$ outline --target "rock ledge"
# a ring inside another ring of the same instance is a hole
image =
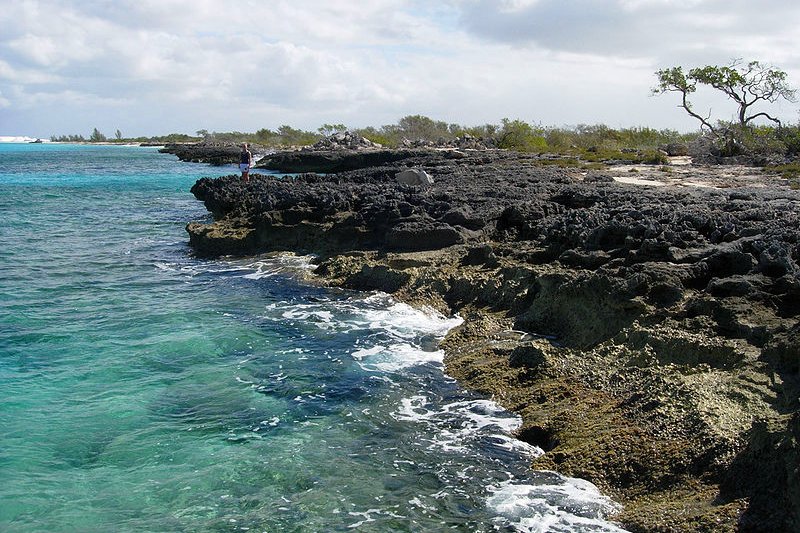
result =
[[[536,156],[501,152],[397,151],[388,159],[327,175],[302,174],[292,178],[255,175],[247,187],[236,176],[199,180],[192,190],[214,215],[214,223],[188,225],[192,247],[200,254],[247,254],[280,250],[319,254],[316,278],[344,287],[386,291],[406,300],[461,314],[466,321],[444,339],[447,371],[466,386],[487,393],[524,417],[520,437],[548,451],[532,465],[592,480],[626,506],[618,519],[633,531],[800,530],[800,485],[798,474],[800,335],[800,194],[787,188],[739,180],[736,188],[650,187],[621,183],[601,172],[543,166]],[[425,169],[435,181],[426,189],[398,184],[393,176],[410,167]]]

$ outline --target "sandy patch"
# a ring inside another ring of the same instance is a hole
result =
[[[616,176],[612,178],[617,182],[628,184],[639,185],[652,186],[657,187],[666,185],[666,183],[658,181],[644,179],[631,177]]]

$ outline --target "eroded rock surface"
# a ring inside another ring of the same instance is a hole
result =
[[[159,151],[163,153],[169,153],[177,156],[180,160],[185,162],[206,163],[216,166],[238,163],[241,146],[231,143],[223,143],[202,142],[198,143],[174,143],[168,144],[163,147]]]
[[[419,152],[376,166],[326,175],[304,174],[293,177],[252,176],[248,186],[234,176],[199,180],[192,190],[214,215],[215,223],[188,225],[192,247],[200,254],[244,254],[280,250],[320,254],[316,275],[327,282],[351,288],[392,292],[402,299],[460,313],[466,321],[444,339],[447,371],[467,386],[491,395],[525,419],[519,436],[548,451],[532,465],[592,480],[626,505],[619,519],[633,531],[788,531],[800,529],[800,483],[798,477],[800,330],[800,193],[742,178],[731,188],[651,187],[616,182],[608,173],[543,166],[539,157],[491,151],[469,153]],[[425,169],[435,182],[426,189],[398,184],[393,176],[409,167]]]

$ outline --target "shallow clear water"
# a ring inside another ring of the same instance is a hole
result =
[[[186,221],[207,218],[206,209],[187,192],[198,177],[231,171],[182,163],[151,148],[98,146],[0,144],[0,455],[0,531],[20,531],[617,531],[601,518],[614,507],[589,484],[548,473],[531,473],[526,466],[537,451],[509,437],[519,420],[487,400],[462,391],[443,374],[434,342],[459,320],[415,310],[379,294],[357,294],[301,285],[292,275],[307,266],[306,259],[287,256],[226,260],[196,260],[187,248]]]

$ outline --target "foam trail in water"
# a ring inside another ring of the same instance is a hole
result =
[[[289,254],[281,254],[264,259],[261,259],[251,263],[244,265],[244,269],[251,269],[254,271],[243,276],[249,279],[261,279],[271,277],[278,275],[283,275],[305,271],[312,270],[316,267],[311,263],[312,256],[300,256]]]
[[[446,317],[432,309],[416,309],[406,304],[394,301],[387,295],[380,293],[371,296],[364,302],[368,307],[365,311],[363,324],[371,330],[381,330],[388,338],[365,339],[364,343],[370,345],[356,349],[351,354],[366,371],[394,372],[417,365],[427,363],[441,363],[445,353],[436,347],[435,339],[443,337],[449,330],[464,322],[460,317]]]
[[[539,448],[515,439],[511,435],[521,424],[521,418],[504,409],[491,400],[482,399],[458,401],[443,405],[435,405],[423,394],[401,400],[401,405],[393,415],[395,419],[423,424],[429,427],[433,445],[445,451],[458,451],[465,452],[472,441],[483,438],[490,441],[492,446],[527,456],[531,458],[541,455],[543,451]]]
[[[529,472],[528,462],[544,453],[540,448],[513,438],[522,423],[521,418],[488,399],[448,399],[426,389],[430,375],[422,373],[419,378],[419,392],[399,401],[399,405],[389,415],[396,420],[419,427],[415,432],[420,445],[443,455],[439,458],[445,463],[447,456],[472,456],[484,454],[511,466],[505,481],[487,486],[486,508],[494,515],[497,527],[526,532],[570,532],[574,531],[618,533],[625,531],[602,519],[620,508],[590,483],[549,472]],[[339,332],[356,333],[358,339],[350,354],[360,367],[376,376],[392,380],[420,365],[441,366],[443,352],[435,345],[449,330],[463,322],[460,317],[446,317],[432,309],[418,309],[396,301],[389,295],[376,293],[366,297],[359,295],[340,300],[322,300],[305,303],[285,302],[268,305],[271,315],[314,326],[329,333]],[[274,270],[269,261],[263,265],[253,263],[260,273],[249,276],[254,278],[267,277]],[[356,526],[362,526],[374,518],[370,510]]]
[[[613,524],[605,521],[604,517],[619,510],[620,506],[601,494],[596,486],[587,481],[563,476],[552,472],[541,472],[548,475],[549,481],[539,484],[526,484],[510,480],[490,488],[491,494],[486,503],[499,516],[495,521],[509,523],[517,530],[528,533],[561,532],[591,532],[624,533],[624,530]]]
[[[239,259],[222,259],[211,262],[200,261],[191,263],[158,261],[153,265],[159,270],[180,272],[191,277],[204,274],[241,274],[237,277],[255,280],[272,277],[278,275],[293,275],[316,268],[312,263],[312,256],[306,256],[284,253],[261,256],[256,259],[251,258]]]

